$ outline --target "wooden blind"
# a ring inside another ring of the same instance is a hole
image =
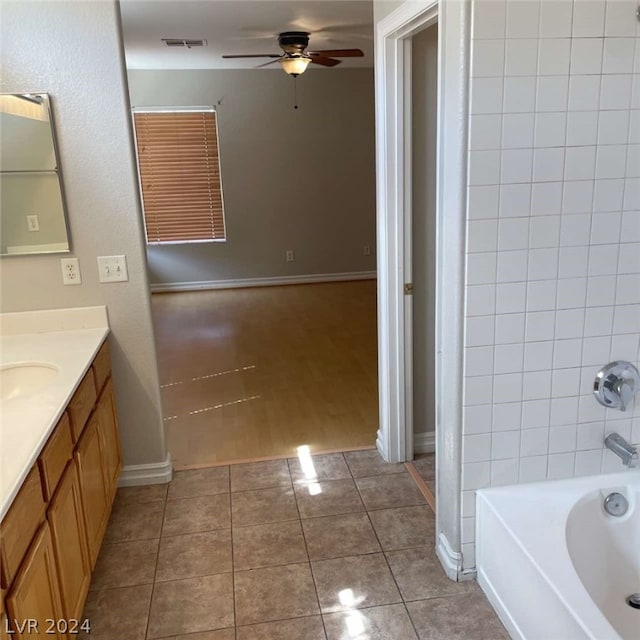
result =
[[[139,170],[147,238],[147,243],[162,243],[225,240],[225,229],[219,159],[216,114],[212,111],[176,111],[172,112],[135,112],[134,116]]]

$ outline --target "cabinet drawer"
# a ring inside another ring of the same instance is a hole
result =
[[[69,404],[68,410],[71,426],[73,441],[77,442],[87,421],[94,407],[97,396],[95,387],[93,370],[90,368],[81,382]]]
[[[100,349],[94,360],[92,365],[94,373],[96,390],[97,390],[98,395],[103,387],[106,380],[110,374],[111,369],[109,347],[107,342],[105,342]]]
[[[73,443],[71,435],[70,422],[67,414],[65,413],[57,425],[44,448],[38,460],[42,481],[45,499],[49,501],[53,495],[66,466],[73,453]]]
[[[24,482],[11,507],[0,525],[0,543],[1,575],[2,587],[7,589],[17,572],[20,564],[40,524],[44,520],[45,506],[38,467],[34,465]]]

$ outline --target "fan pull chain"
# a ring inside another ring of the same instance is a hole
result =
[[[297,77],[295,77],[293,78],[294,82],[294,109],[296,110],[298,109],[297,98]]]

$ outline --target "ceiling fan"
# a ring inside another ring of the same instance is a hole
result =
[[[306,51],[309,41],[309,32],[289,31],[278,34],[278,43],[283,52],[282,54],[267,54],[223,55],[222,57],[227,59],[248,58],[274,58],[268,64],[279,62],[286,73],[295,77],[305,72],[309,62],[327,67],[337,66],[342,61],[335,58],[354,57],[361,57],[365,55],[361,49],[340,49],[313,51]]]

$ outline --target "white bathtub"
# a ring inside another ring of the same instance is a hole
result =
[[[476,533],[478,581],[513,638],[532,640],[640,640],[640,611],[626,604],[626,597],[640,590],[640,469],[619,473],[488,489],[477,491]],[[618,518],[608,515],[603,508],[603,499],[613,491],[621,492],[629,502],[628,514]]]

